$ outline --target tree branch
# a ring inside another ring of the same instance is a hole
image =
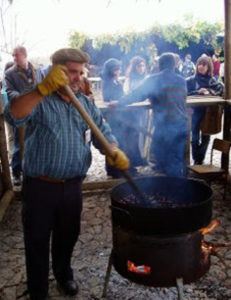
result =
[[[0,9],[0,17],[2,26],[2,30],[4,38],[4,45],[6,52],[8,51],[7,42],[6,33],[4,21],[4,17],[3,12],[1,7]]]

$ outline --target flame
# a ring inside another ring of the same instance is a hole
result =
[[[132,272],[140,274],[150,274],[151,272],[151,267],[143,265],[138,266],[134,266],[136,265],[132,262],[128,260],[127,262],[127,266],[129,271]]]
[[[222,221],[215,219],[217,220],[213,220],[207,227],[203,228],[200,229],[201,234],[204,235],[208,234],[209,233],[213,230],[222,223],[220,222]]]
[[[202,240],[201,248],[205,251],[209,251],[210,253],[213,247],[210,243],[203,241]]]

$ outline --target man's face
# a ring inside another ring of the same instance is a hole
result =
[[[26,61],[27,63],[27,58],[26,54],[22,52],[18,49],[14,50],[14,51],[12,55],[14,60],[14,61],[16,65],[21,66],[25,65]]]
[[[186,60],[187,61],[191,61],[191,55],[186,55],[185,61]]]
[[[67,62],[66,64],[67,70],[67,75],[69,79],[70,83],[69,84],[71,88],[74,92],[77,92],[79,89],[79,84],[84,73],[84,63],[71,62]]]

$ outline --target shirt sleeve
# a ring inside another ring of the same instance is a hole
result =
[[[219,82],[218,82],[213,78],[212,77],[209,83],[209,89],[211,94],[214,95],[218,96],[222,96],[224,88],[224,87],[223,83]]]
[[[23,126],[27,124],[31,119],[32,117],[35,113],[37,109],[37,107],[35,107],[31,114],[24,118],[20,119],[15,119],[11,113],[11,107],[10,103],[8,103],[5,108],[4,111],[4,116],[7,122],[11,125],[17,127]]]
[[[91,102],[90,105],[91,115],[93,120],[100,130],[106,139],[109,143],[115,143],[116,145],[118,144],[116,139],[114,135],[112,133],[111,129],[109,125],[105,120],[102,115],[98,107],[90,100],[87,100]],[[92,139],[94,146],[102,152],[103,152],[103,150],[96,137],[93,135]]]
[[[155,85],[155,81],[150,77],[146,79],[138,86],[138,87],[128,94],[124,96],[119,99],[119,106],[124,106],[129,104],[143,101],[151,97],[151,90],[152,92],[152,93],[156,90]]]
[[[123,86],[123,90],[125,94],[128,94],[130,90],[130,79],[127,77],[124,82]]]
[[[197,92],[195,79],[194,77],[190,77],[186,79],[187,89],[187,95],[198,95],[198,90]]]
[[[5,108],[8,102],[8,99],[7,94],[4,90],[3,88],[1,91],[1,94],[3,102],[3,107]]]
[[[27,117],[20,119],[18,119],[14,118],[11,112],[11,101],[9,101],[5,107],[4,110],[4,116],[7,122],[11,125],[17,127],[23,126],[27,124],[32,118],[35,114],[37,110],[38,104],[31,113]],[[18,100],[13,100],[16,101]]]

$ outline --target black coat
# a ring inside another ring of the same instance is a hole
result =
[[[103,99],[105,102],[109,102],[111,101],[120,99],[123,95],[123,89],[122,85],[119,81],[111,79],[107,80],[103,80],[102,85],[102,89]]]
[[[186,81],[187,83],[188,95],[197,95],[199,94],[198,91],[200,88],[207,88],[211,95],[217,96],[221,96],[223,92],[224,88],[223,84],[219,82],[216,81],[213,77],[208,75],[204,75],[196,74],[196,75],[189,77]]]

